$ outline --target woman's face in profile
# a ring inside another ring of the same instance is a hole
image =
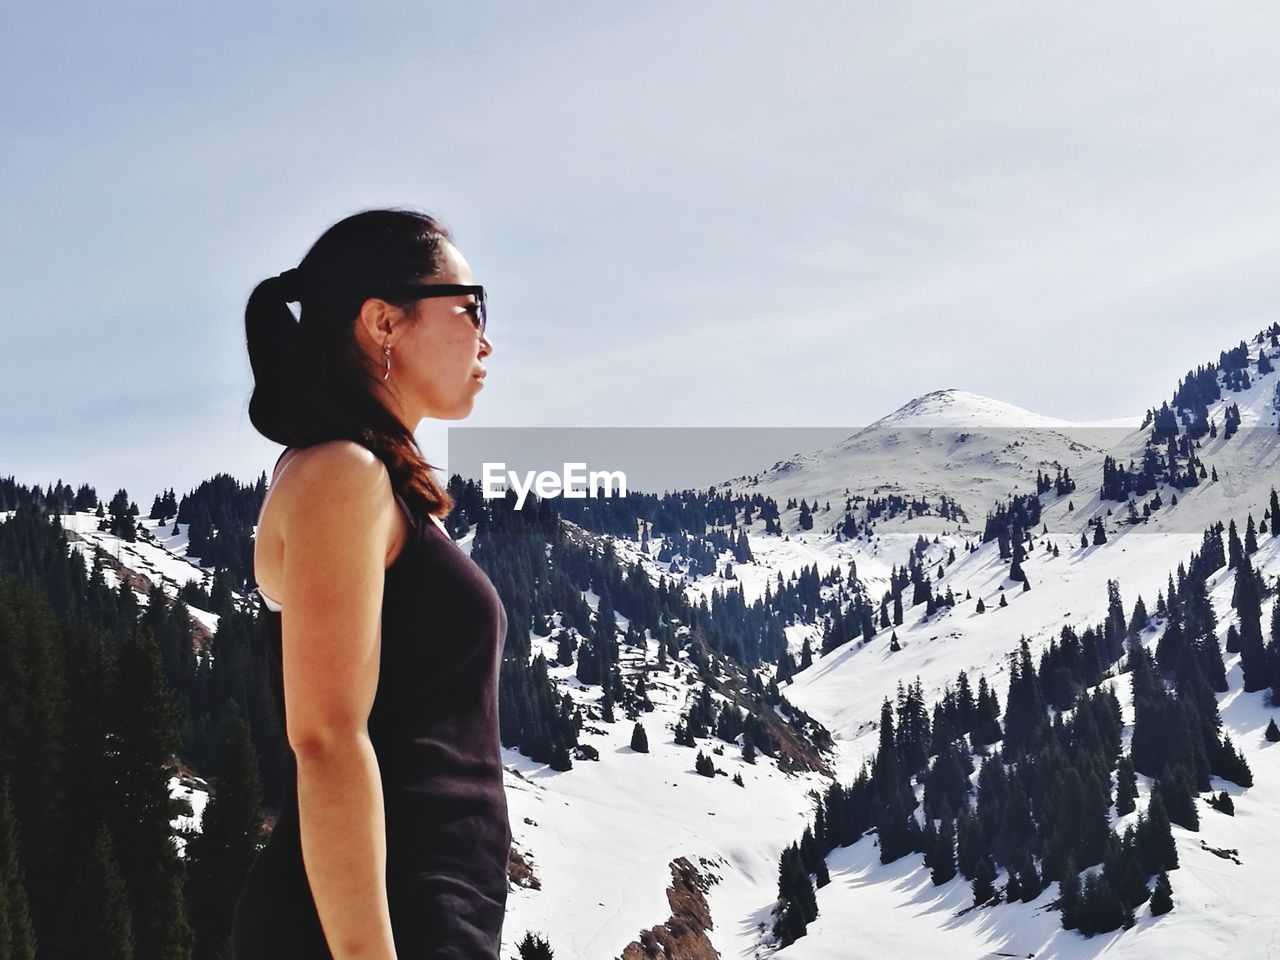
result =
[[[417,300],[413,308],[416,317],[408,323],[399,325],[392,343],[390,384],[401,396],[406,408],[425,417],[448,420],[462,419],[470,414],[476,396],[483,387],[483,359],[492,352],[492,343],[478,332],[478,308],[472,295]],[[441,252],[442,270],[428,283],[451,284],[471,284],[475,282],[469,265],[453,244],[444,241]]]

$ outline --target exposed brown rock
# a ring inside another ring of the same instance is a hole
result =
[[[540,890],[541,886],[540,880],[535,874],[531,855],[527,856],[519,851],[513,842],[509,850],[508,867],[508,878],[510,883],[527,889]]]
[[[672,914],[665,923],[641,932],[639,939],[628,944],[621,953],[619,960],[648,960],[659,956],[669,960],[719,960],[721,954],[712,946],[706,932],[714,927],[704,893],[720,878],[708,869],[711,862],[701,857],[702,872],[682,856],[670,863],[673,881],[667,892]]]

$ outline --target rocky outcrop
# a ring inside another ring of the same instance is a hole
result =
[[[672,885],[666,889],[672,914],[663,924],[641,932],[639,939],[626,945],[619,960],[647,960],[661,956],[667,960],[719,960],[721,955],[712,945],[707,935],[713,924],[705,893],[720,878],[708,869],[711,861],[700,857],[701,870],[683,856],[671,861]]]

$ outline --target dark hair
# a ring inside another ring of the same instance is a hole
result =
[[[293,273],[268,278],[255,287],[245,308],[246,345],[255,382],[248,409],[250,421],[264,437],[288,447],[302,447],[344,438],[366,446],[386,464],[393,487],[409,504],[446,517],[453,503],[427,463],[412,433],[374,394],[375,375],[356,343],[353,324],[365,300],[383,290],[430,279],[442,271],[442,243],[453,239],[441,222],[424,213],[400,208],[361,211],[334,224],[319,237]],[[287,303],[300,302],[300,320],[295,318]]]

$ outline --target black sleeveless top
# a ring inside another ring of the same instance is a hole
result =
[[[398,960],[498,960],[508,885],[509,827],[498,726],[498,678],[507,625],[505,609],[489,577],[430,517],[409,515],[415,520],[409,541],[385,573],[379,681],[367,728],[378,758],[385,807],[388,903]],[[273,833],[254,861],[236,905],[231,939],[234,960],[331,960],[302,859],[296,788],[296,760],[289,750],[292,771]],[[285,727],[280,617],[259,600],[265,620],[273,687],[282,731]]]

